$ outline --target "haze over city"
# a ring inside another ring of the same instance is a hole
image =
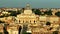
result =
[[[60,1],[60,0],[0,0],[0,34],[60,34],[60,3],[59,5]]]
[[[30,3],[31,7],[34,8],[60,8],[60,0],[0,0],[0,7],[23,7],[28,3]]]

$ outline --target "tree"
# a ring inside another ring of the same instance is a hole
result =
[[[12,11],[10,15],[11,16],[16,16],[18,14],[14,11]]]
[[[55,15],[59,17],[59,21],[60,19],[60,11],[56,12]],[[59,24],[60,24],[60,23],[59,22]]]
[[[4,26],[3,30],[4,28],[4,34],[8,34],[8,32]]]
[[[11,16],[18,16],[16,15],[21,14],[21,10],[17,10],[19,11],[7,11],[12,14],[9,15]]]
[[[39,9],[34,9],[36,10],[32,9],[33,12],[37,15],[41,15],[41,13]]]
[[[21,14],[21,10],[18,10],[17,12],[17,16],[19,14]]]
[[[11,10],[7,11],[7,12],[11,13],[13,11]]]
[[[52,11],[50,10],[48,11],[43,12],[48,15],[52,15]]]
[[[32,9],[33,13],[35,9]]]
[[[55,15],[59,17],[60,17],[60,12],[56,12]]]
[[[53,34],[58,34],[58,31],[53,31]]]
[[[29,25],[25,24],[24,23],[23,28],[22,34],[27,34],[27,31],[26,33],[28,26]]]
[[[0,32],[0,34],[2,34],[2,32]]]

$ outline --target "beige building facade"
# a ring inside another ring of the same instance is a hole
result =
[[[33,12],[32,14],[32,10],[31,10],[29,5],[27,5],[27,6],[23,13],[22,13],[18,15],[17,16],[18,20],[19,18],[19,23],[36,23],[37,21],[37,17]]]
[[[27,6],[26,6],[24,11],[22,12],[24,13],[22,13],[18,15],[17,14],[16,20],[17,18],[17,22],[14,22],[12,18],[13,17],[6,17],[8,18],[5,17],[1,19],[0,20],[2,20],[9,24],[7,27],[7,32],[8,30],[9,34],[18,34],[19,25],[20,26],[22,26],[22,30],[24,29],[23,26],[24,28],[23,24],[24,25],[26,26],[27,24],[27,32],[29,32],[33,34],[48,34],[49,32],[56,31],[59,26],[60,18],[56,16],[55,17],[55,13],[58,11],[54,9],[51,10],[53,11],[52,14],[54,15],[50,16],[46,15],[41,16],[43,15],[37,15],[33,13],[32,9],[28,3]],[[47,22],[50,22],[52,24],[50,25],[46,25]],[[4,27],[0,25],[1,27],[0,28],[1,30],[0,31],[3,32],[1,31],[3,28]],[[47,9],[43,10],[40,11],[46,11]],[[53,29],[49,30],[52,26]],[[21,30],[21,34],[22,34],[22,32]],[[7,10],[8,10],[8,9],[7,8]],[[14,10],[15,10],[15,9],[14,8]],[[55,12],[54,13],[54,11],[55,11]]]
[[[59,22],[59,17],[55,16],[55,12],[57,12],[57,10],[54,9],[52,10],[53,11],[52,14],[53,14],[52,16],[47,16],[47,15],[41,16],[42,15],[38,16],[33,13],[32,10],[30,9],[30,6],[28,4],[27,7],[25,8],[24,12],[18,15],[17,15],[17,18],[18,18],[20,24],[23,24],[24,23],[24,24],[27,24],[29,29],[30,28],[30,30],[32,32],[32,34],[42,34],[40,32],[42,32],[43,34],[47,32],[52,32],[52,31],[56,31],[57,27],[59,27],[59,23],[58,22]],[[49,26],[46,25],[47,22],[50,22],[52,24]],[[49,30],[46,29],[49,29],[50,27],[53,27],[53,29],[49,31]],[[37,24],[34,26],[34,24]],[[56,11],[54,12],[54,11]],[[39,27],[39,26],[41,26]],[[43,32],[45,32],[43,33]],[[30,27],[31,26],[31,27]],[[47,34],[48,34],[48,33]]]
[[[18,34],[19,25],[15,24],[9,24],[11,25],[7,26],[7,30],[9,33],[10,34]]]
[[[4,27],[1,23],[0,26],[0,34],[4,34],[4,32],[3,27]]]

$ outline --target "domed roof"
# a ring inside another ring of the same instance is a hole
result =
[[[32,14],[32,10],[24,10],[24,14]]]
[[[32,14],[32,11],[30,7],[30,4],[27,4],[25,10],[24,9],[24,14]]]

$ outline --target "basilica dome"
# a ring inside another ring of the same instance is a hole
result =
[[[31,9],[30,4],[27,4],[24,11],[24,14],[32,14],[32,10]]]

